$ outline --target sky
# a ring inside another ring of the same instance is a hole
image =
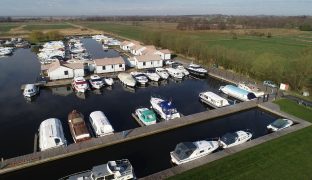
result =
[[[312,0],[0,0],[0,16],[78,16],[82,15],[91,16],[97,15],[98,16],[107,15],[111,16],[116,15],[188,15],[211,14],[240,15],[312,15]]]

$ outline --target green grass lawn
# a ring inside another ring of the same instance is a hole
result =
[[[164,25],[151,24],[147,22],[146,23],[142,22],[141,25],[135,26],[130,23],[123,23],[101,22],[82,22],[78,24],[85,26],[89,28],[100,30],[113,33],[118,35],[124,37],[137,40],[143,40],[144,32],[151,31],[157,31],[164,32],[162,31],[177,33],[181,36],[190,37],[195,41],[199,41],[203,42],[209,47],[221,46],[230,49],[235,49],[241,51],[252,51],[258,54],[265,53],[263,52],[269,53],[276,54],[280,56],[289,58],[297,56],[300,51],[308,47],[312,47],[312,41],[307,41],[309,37],[312,37],[312,33],[309,32],[295,33],[291,35],[288,34],[276,35],[274,33],[278,33],[278,30],[274,30],[273,36],[272,38],[250,36],[246,35],[238,35],[238,39],[233,39],[231,33],[225,33],[221,31],[178,31],[173,28],[176,24],[172,25],[167,25],[169,29],[166,29]]]
[[[266,179],[312,179],[312,128],[311,126],[304,129],[284,136],[249,149],[245,150],[233,155],[186,172],[170,178],[168,178],[173,180],[200,179],[257,179],[261,180]],[[298,105],[290,100],[282,99],[275,102],[280,105],[282,110],[293,115],[312,122],[312,110]]]
[[[26,25],[23,29],[30,31],[35,30],[48,30],[61,29],[65,29],[74,28],[74,27],[68,24],[28,24],[30,25]]]
[[[15,25],[1,24],[0,22],[0,34],[5,33],[9,31],[13,28],[17,27],[20,25]]]

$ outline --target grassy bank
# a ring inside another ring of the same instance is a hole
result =
[[[38,30],[36,31],[46,30],[50,30],[63,29],[67,29],[74,28],[74,27],[68,24],[29,24],[31,25],[27,25],[23,27],[24,30],[31,31]]]
[[[199,179],[275,179],[311,179],[312,175],[312,171],[309,170],[312,168],[312,126],[304,129],[254,147],[240,152],[236,154],[194,169],[168,179],[174,180]],[[298,117],[306,120],[312,122],[312,110],[304,107],[305,106],[300,106],[293,102],[285,99],[282,99],[275,102],[281,106],[281,110]]]

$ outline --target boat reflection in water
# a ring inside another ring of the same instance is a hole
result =
[[[63,96],[67,96],[73,93],[73,88],[72,90],[71,86],[57,86],[59,87],[54,87],[49,89],[51,90],[53,95]]]

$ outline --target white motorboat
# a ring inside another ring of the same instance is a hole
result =
[[[102,47],[104,51],[107,51],[109,48],[107,45],[103,44]]]
[[[135,179],[135,176],[133,168],[129,160],[127,159],[121,159],[123,160],[110,161],[106,164],[101,165],[92,167],[92,170],[85,171],[64,177],[59,180],[124,180]]]
[[[223,93],[233,97],[242,101],[249,101],[255,99],[256,99],[256,98],[255,94],[242,89],[232,85],[228,85],[224,86],[221,86],[219,90],[223,92]]]
[[[175,63],[171,65],[172,67],[172,68],[176,69],[182,73],[185,75],[183,76],[188,76],[190,73],[186,70],[182,64],[178,63]]]
[[[242,144],[246,142],[252,138],[252,133],[245,131],[239,130],[241,131],[239,131],[232,133],[227,133],[223,136],[220,138],[219,142],[221,147],[223,148],[227,148]]]
[[[160,76],[154,71],[156,70],[151,69],[149,70],[147,70],[144,74],[147,76],[149,80],[158,82],[160,80]]]
[[[207,75],[208,71],[200,66],[201,65],[194,64],[192,63],[186,68],[189,72],[190,73],[197,76],[201,76],[203,77]]]
[[[151,110],[147,108],[138,108],[140,109],[136,109],[135,113],[136,115],[143,124],[147,126],[149,125],[156,124],[156,114]]]
[[[184,163],[189,162],[193,160],[198,159],[207,155],[211,153],[219,148],[219,143],[218,141],[214,141],[200,140],[202,141],[190,142],[184,142],[177,144],[174,150],[175,151],[170,152],[171,160],[173,163],[179,165]]]
[[[74,89],[78,92],[85,93],[89,88],[88,83],[86,81],[83,77],[75,77],[72,81],[72,85]]]
[[[114,82],[113,78],[103,78],[104,83],[109,86],[111,86],[115,83]]]
[[[241,81],[238,85],[238,87],[247,91],[255,94],[256,97],[260,97],[264,95],[264,92],[259,89],[261,88],[259,88],[254,84],[242,82]]]
[[[119,73],[118,76],[119,80],[124,84],[127,86],[131,87],[135,87],[136,83],[136,80],[132,77],[133,76],[127,73]]]
[[[97,137],[109,135],[114,133],[114,130],[112,126],[109,121],[105,115],[102,111],[95,111],[90,114],[89,119],[90,122]]]
[[[169,75],[167,71],[163,68],[156,68],[155,70],[158,75],[163,79],[165,79],[165,80],[169,78]]]
[[[38,94],[39,92],[39,88],[34,84],[26,84],[23,92],[24,97],[29,98],[30,98]]]
[[[145,74],[138,72],[132,72],[130,73],[133,77],[138,83],[138,84],[142,85],[146,85],[146,84],[148,81],[148,79]]]
[[[181,71],[174,68],[166,68],[167,72],[168,70],[169,75],[173,77],[173,78],[182,79],[183,79],[184,75]]]
[[[287,128],[293,125],[294,122],[293,121],[288,119],[284,119],[280,118],[281,119],[278,119],[273,122],[267,126],[267,129],[274,132],[282,130]]]
[[[12,54],[13,50],[12,48],[4,48],[0,47],[0,56],[7,56]]]
[[[91,75],[90,79],[89,81],[92,87],[96,89],[99,89],[103,87],[104,85],[102,78],[97,75]]]
[[[177,118],[180,118],[180,114],[175,107],[171,101],[170,101],[155,97],[151,97],[150,103],[151,103],[153,109],[165,120],[169,120]]]
[[[208,92],[203,92],[199,94],[199,97],[201,101],[214,108],[219,108],[224,107],[230,105],[228,101],[228,100],[224,99],[226,98],[221,97],[216,94],[212,92],[206,91]]]
[[[45,150],[67,145],[67,142],[65,138],[63,130],[61,121],[58,119],[54,118],[50,118],[50,119],[45,120],[40,124],[39,131],[39,147],[40,151],[44,151]]]

